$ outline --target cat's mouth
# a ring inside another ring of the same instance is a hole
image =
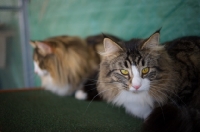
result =
[[[141,91],[138,89],[133,88],[135,87],[130,87],[129,90],[131,92],[137,93]]]
[[[139,89],[133,88],[135,87],[130,87],[128,91],[131,92],[136,93],[140,93],[146,90]]]
[[[46,71],[42,71],[44,72],[36,72],[34,73],[41,77],[44,76],[48,76],[50,74]]]

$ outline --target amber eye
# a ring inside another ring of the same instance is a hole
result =
[[[149,72],[149,68],[147,67],[142,69],[142,74],[147,74]]]
[[[119,71],[124,75],[128,75],[129,74],[128,70],[123,69]]]

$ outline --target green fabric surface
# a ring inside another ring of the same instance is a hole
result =
[[[79,101],[72,97],[60,97],[53,94],[47,91],[38,90],[36,91],[27,91],[7,93],[0,93],[0,131],[5,132],[9,131],[16,132],[21,131],[19,132],[28,131],[26,132],[35,131],[40,131],[44,132],[48,131],[56,131],[79,132],[88,132],[92,131],[99,132],[134,132],[138,132],[143,121],[128,114],[126,114],[123,108],[118,108],[101,101],[95,102],[97,101]]]

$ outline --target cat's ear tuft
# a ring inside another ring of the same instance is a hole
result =
[[[159,31],[156,31],[155,33],[148,38],[142,46],[141,49],[149,49],[154,48],[159,45],[160,34]]]
[[[101,53],[100,54],[104,56],[112,55],[114,53],[119,51],[123,51],[123,49],[116,43],[110,39],[108,38],[104,38],[103,44],[104,42],[104,48],[105,52]]]
[[[36,41],[36,43],[35,41],[36,45],[40,51],[42,55],[45,55],[53,53],[52,52],[52,48],[51,48],[49,44],[48,46],[48,44],[44,42]]]

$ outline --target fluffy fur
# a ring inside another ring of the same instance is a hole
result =
[[[199,75],[200,71],[200,37],[184,37],[167,43],[163,45],[159,45],[159,31],[157,31],[148,38],[146,39],[133,39],[127,42],[122,43],[118,43],[108,38],[104,38],[104,47],[105,51],[102,53],[103,59],[100,65],[100,71],[98,80],[98,90],[104,99],[117,105],[125,107],[126,110],[133,115],[145,119],[143,130],[152,132],[163,131],[192,131],[199,130],[197,126],[199,123],[199,118],[197,118],[193,115],[199,115],[200,105],[200,97],[198,96],[200,93],[200,79]],[[184,124],[191,120],[193,125],[189,129],[184,129]],[[177,124],[173,124],[176,126],[171,126],[167,123],[177,121]],[[184,113],[189,113],[187,118],[184,118]],[[170,110],[179,114],[170,114]],[[165,117],[167,120],[163,125],[161,122],[165,121]],[[180,122],[183,122],[180,126]],[[159,127],[158,124],[162,124]]]
[[[56,36],[58,37],[54,37],[41,41],[32,41],[31,44],[34,48],[34,53],[33,55],[35,72],[40,76],[42,82],[42,86],[46,89],[51,91],[59,95],[69,95],[73,94],[76,90],[83,90],[84,85],[87,81],[88,78],[92,77],[95,72],[99,69],[100,58],[96,50],[94,45],[88,46],[87,42],[79,37],[67,36]],[[80,96],[80,92],[75,96],[79,99],[86,99],[86,96]]]

